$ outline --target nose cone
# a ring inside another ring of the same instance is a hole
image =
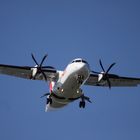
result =
[[[79,63],[78,67],[77,65],[78,70],[77,68],[78,73],[82,75],[86,75],[86,78],[90,73],[90,68],[88,64],[84,63]]]
[[[86,64],[82,63],[79,63],[77,66],[77,70],[81,70],[86,68]]]
[[[88,71],[90,69],[89,64],[85,63],[79,63],[79,67],[78,65],[79,69],[83,69]]]
[[[88,62],[80,58],[76,58],[78,59],[74,59],[67,68],[69,69],[70,67],[71,71],[73,71],[74,73],[83,74],[88,74],[88,76],[90,72],[90,68]]]

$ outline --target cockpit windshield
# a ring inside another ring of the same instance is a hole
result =
[[[81,62],[87,64],[88,64],[87,61],[86,61],[82,59],[76,59],[71,62],[72,63],[77,63]]]

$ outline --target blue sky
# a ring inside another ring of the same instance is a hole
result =
[[[25,66],[26,65],[33,66],[34,64],[31,58],[31,53],[34,53],[37,59],[40,60],[46,52],[49,56],[46,65],[51,65],[62,71],[70,61],[77,57],[81,57],[87,60],[93,70],[100,71],[99,60],[101,58],[106,69],[113,62],[117,63],[114,67],[111,72],[117,74],[125,76],[140,77],[139,53],[140,51],[140,2],[137,0],[73,0],[70,1],[66,0],[19,0],[15,1],[5,0],[0,0],[0,63]],[[131,139],[140,140],[140,87],[134,88],[112,88],[110,91],[108,88],[86,87],[84,85],[83,89],[86,95],[91,97],[93,104],[87,104],[86,109],[83,110],[78,108],[78,101],[76,101],[65,108],[55,112],[45,113],[45,99],[40,99],[41,95],[48,91],[48,86],[43,82],[20,79],[1,75],[0,80],[1,89],[0,96],[0,139],[5,140],[9,139],[18,140],[32,139],[37,140],[39,139],[44,140],[48,139],[55,140],[74,140],[79,139],[83,140],[87,139],[102,140],[133,140]]]

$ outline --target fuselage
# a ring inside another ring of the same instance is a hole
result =
[[[84,83],[86,81],[90,74],[90,68],[88,63],[84,60],[80,58],[76,58],[78,59],[75,59],[69,64],[68,65],[64,71],[60,76],[58,80],[55,84],[52,89],[53,96],[52,97],[52,103],[47,105],[46,108],[46,110],[58,108],[62,107],[66,105],[74,100],[78,98],[82,95],[82,90],[80,88]]]

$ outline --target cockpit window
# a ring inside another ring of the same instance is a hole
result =
[[[72,63],[77,63],[82,62],[86,64],[88,64],[87,61],[86,61],[82,59],[75,59],[77,60],[73,60]]]

